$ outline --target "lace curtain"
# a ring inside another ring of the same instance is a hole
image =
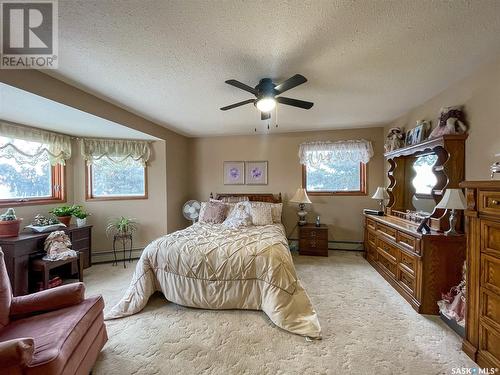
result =
[[[322,163],[332,160],[339,161],[346,161],[367,163],[373,155],[373,148],[370,141],[362,140],[349,140],[334,142],[326,141],[302,143],[299,148],[299,159],[301,164],[312,166],[317,166]]]
[[[106,158],[115,163],[125,163],[131,160],[138,161],[145,167],[151,155],[150,141],[123,140],[103,139],[83,139],[81,149],[82,155],[89,165],[95,161],[104,158]]]
[[[66,160],[71,157],[71,138],[68,136],[34,128],[27,127],[0,121],[0,157],[13,159],[19,164],[27,164],[34,165],[42,161],[49,161],[53,165],[60,164],[64,165]]]

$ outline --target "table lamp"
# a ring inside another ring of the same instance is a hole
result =
[[[309,204],[312,203],[309,199],[305,189],[303,188],[298,188],[295,194],[290,201],[290,202],[299,204],[299,209],[297,213],[299,218],[298,225],[301,226],[305,225],[307,223],[306,218],[307,212],[303,209],[305,208],[305,204]]]
[[[373,199],[379,200],[380,209],[383,214],[384,212],[384,200],[389,198],[389,196],[385,188],[379,186],[376,191],[372,198]]]
[[[447,210],[451,210],[449,219],[450,225],[450,229],[444,233],[446,235],[451,236],[460,234],[455,230],[457,218],[455,210],[464,210],[466,207],[466,200],[464,195],[461,189],[446,189],[445,193],[442,199],[435,208],[438,208]]]

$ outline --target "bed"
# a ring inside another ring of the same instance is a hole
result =
[[[208,309],[239,309],[262,310],[274,324],[283,329],[296,334],[317,339],[321,338],[321,330],[316,313],[308,296],[297,276],[286,238],[284,227],[281,223],[277,224],[230,229],[225,228],[222,224],[206,224],[196,223],[185,229],[166,235],[155,240],[145,248],[137,265],[129,287],[120,302],[106,314],[105,319],[113,319],[135,314],[145,307],[150,296],[157,291],[161,291],[167,300],[184,306]],[[244,194],[252,201],[275,203],[281,202],[281,196],[276,197],[271,194]],[[236,196],[243,194],[217,194],[217,200],[227,195]]]

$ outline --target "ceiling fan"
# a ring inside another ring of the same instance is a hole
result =
[[[314,103],[306,101],[285,97],[277,96],[295,87],[307,82],[306,78],[300,74],[296,74],[290,78],[278,84],[273,83],[272,79],[268,78],[264,78],[260,80],[259,84],[254,87],[249,86],[236,80],[231,79],[224,82],[228,84],[251,93],[256,96],[256,99],[250,99],[220,108],[220,109],[224,111],[248,104],[253,103],[261,113],[261,120],[266,120],[272,117],[270,112],[275,108],[277,102],[283,104],[305,109],[310,109]]]

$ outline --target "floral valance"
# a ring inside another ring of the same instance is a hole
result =
[[[71,157],[71,138],[68,136],[39,129],[22,126],[2,121],[0,121],[0,157],[13,159],[20,164],[29,164],[33,165],[41,161],[48,160],[53,165],[59,163],[64,165],[66,160]]]
[[[148,141],[123,140],[107,139],[83,139],[81,151],[84,158],[88,164],[92,164],[96,160],[106,158],[116,163],[123,163],[131,160],[140,161],[142,165],[146,165],[151,153],[150,142]]]
[[[326,141],[302,143],[299,148],[299,159],[301,164],[312,166],[317,166],[321,163],[333,160],[343,162],[343,161],[360,162],[367,163],[373,155],[373,148],[370,141],[362,140],[347,140],[334,142]]]

